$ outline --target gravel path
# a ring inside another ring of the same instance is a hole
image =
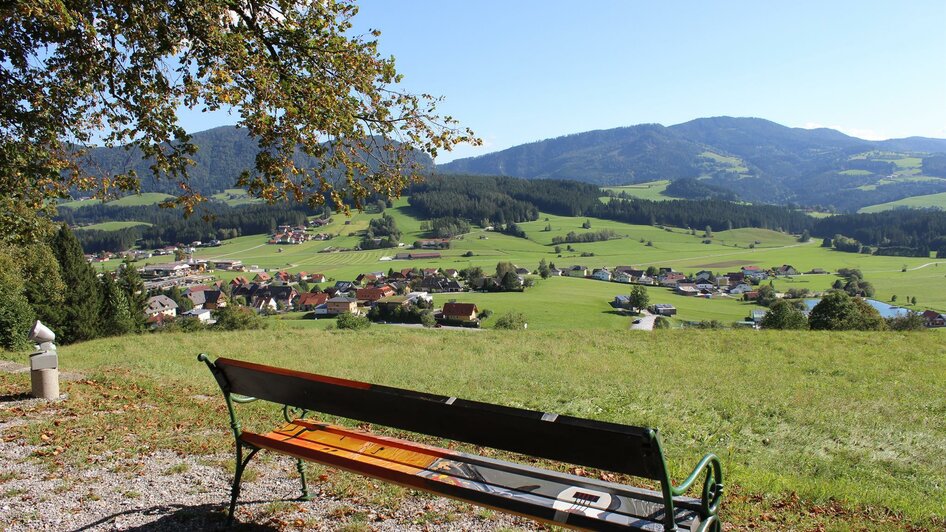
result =
[[[29,417],[17,417],[0,425],[0,529],[13,532],[39,530],[50,531],[123,530],[157,531],[210,530],[223,528],[229,495],[230,475],[223,465],[233,461],[230,455],[180,457],[172,452],[158,452],[145,456],[123,457],[121,452],[97,458],[94,465],[80,468],[67,465],[54,474],[40,461],[29,456],[39,448],[2,437],[7,428],[31,424]],[[537,529],[537,525],[528,520],[479,509],[447,499],[410,491],[392,508],[370,503],[364,495],[341,497],[322,492],[319,481],[310,481],[310,490],[316,498],[308,503],[292,500],[300,494],[294,460],[276,455],[254,458],[256,478],[244,482],[237,513],[239,524],[233,530],[493,530],[499,528]],[[37,400],[19,397],[2,397],[0,409],[26,407]]]

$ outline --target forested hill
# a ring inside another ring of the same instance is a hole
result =
[[[519,146],[487,155],[454,161],[438,167],[438,171],[450,173],[504,175],[536,179],[572,179],[600,185],[630,184],[662,179],[700,178],[707,183],[728,189],[746,201],[831,206],[841,209],[851,209],[914,195],[946,191],[946,181],[934,173],[925,171],[930,153],[946,153],[946,140],[915,137],[882,141],[869,141],[848,136],[835,130],[790,128],[764,119],[718,117],[699,119],[668,127],[652,124],[574,134]]]
[[[242,171],[252,169],[255,165],[255,157],[258,152],[258,147],[255,141],[249,137],[245,129],[232,126],[224,126],[192,134],[193,143],[199,148],[194,157],[195,164],[190,169],[190,184],[200,193],[208,195],[234,188],[237,179]],[[141,179],[141,191],[178,194],[180,189],[172,180],[154,180],[149,169],[150,162],[142,159],[139,150],[127,150],[121,147],[111,148],[98,147],[90,150],[88,163],[84,166],[92,175],[99,175],[105,172],[116,173],[134,169]],[[432,161],[425,154],[417,154],[418,159],[424,166],[433,167]],[[298,162],[305,165],[306,158],[300,154]]]

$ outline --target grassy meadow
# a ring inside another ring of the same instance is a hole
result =
[[[946,193],[938,193],[936,194],[914,196],[890,202],[873,205],[859,209],[858,212],[865,213],[879,212],[889,210],[900,208],[933,208],[946,209]]]
[[[331,224],[317,230],[335,235],[331,240],[279,246],[266,244],[267,235],[251,235],[228,240],[220,247],[198,249],[194,257],[240,259],[248,267],[297,272],[322,273],[333,280],[349,280],[364,272],[434,267],[461,269],[475,265],[492,272],[497,262],[508,261],[534,271],[542,259],[562,269],[578,264],[591,268],[608,266],[668,266],[689,274],[704,269],[722,273],[748,265],[768,267],[789,263],[804,273],[818,267],[832,272],[840,268],[860,268],[876,289],[876,298],[889,301],[895,294],[902,305],[906,297],[917,297],[917,310],[930,308],[946,312],[946,261],[919,258],[870,256],[839,252],[820,247],[820,238],[799,244],[795,236],[764,229],[713,230],[711,243],[704,244],[703,231],[636,225],[594,218],[542,214],[536,221],[519,224],[528,235],[523,239],[475,228],[471,232],[454,239],[439,259],[412,261],[382,260],[404,250],[327,251],[355,247],[361,239],[359,234],[378,213],[354,212],[349,219],[338,213]],[[581,279],[548,279],[522,294],[462,294],[449,296],[497,311],[519,310],[530,319],[530,327],[551,328],[575,319],[588,326],[619,329],[626,318],[612,314],[607,301],[630,290],[626,285]],[[683,320],[717,319],[726,322],[740,320],[754,307],[732,299],[696,300],[674,295],[664,288],[650,288],[651,302],[668,302],[678,307]],[[385,211],[396,218],[405,244],[428,236],[404,198]],[[581,227],[586,220],[591,222],[591,230],[611,229],[620,236],[614,240],[586,243],[562,244],[558,253],[552,243],[553,237],[588,231]],[[774,281],[777,290],[803,286],[815,291],[827,289],[838,278],[834,275],[802,275]],[[139,265],[171,260],[165,256],[140,261]],[[215,272],[226,281],[242,274],[231,272]],[[95,267],[115,269],[121,261],[113,260]]]
[[[110,222],[105,222],[78,227],[77,230],[89,230],[112,231],[138,226],[148,226],[153,225],[146,222],[130,221],[112,221]]]
[[[602,190],[610,191],[616,194],[623,192],[629,196],[652,201],[663,201],[675,198],[662,194],[670,183],[669,179],[648,182],[631,185],[602,187]]]
[[[174,197],[167,194],[152,192],[136,194],[130,195],[105,203],[110,206],[123,207],[150,205],[158,204]],[[101,200],[91,199],[85,200],[78,200],[62,203],[61,206],[75,209],[102,203]]]
[[[727,486],[722,518],[742,529],[891,529],[910,525],[933,530],[946,526],[946,399],[942,393],[946,370],[946,344],[937,333],[895,334],[671,330],[651,334],[584,329],[509,332],[422,330],[375,325],[365,332],[276,329],[226,333],[159,334],[99,340],[60,348],[61,370],[82,372],[86,379],[63,383],[68,400],[46,405],[52,412],[29,425],[9,427],[3,436],[42,446],[34,456],[55,471],[59,467],[106,461],[110,450],[146,454],[162,448],[193,455],[225,452],[229,446],[226,412],[213,378],[194,358],[201,352],[496,403],[630,424],[657,427],[661,432],[673,478],[679,482],[705,452],[716,452],[722,459]],[[336,474],[314,481],[342,497],[374,497],[377,484]],[[248,429],[265,430],[280,417],[275,407],[248,405]],[[0,386],[7,395],[28,389],[28,376],[0,374]],[[396,488],[380,505],[395,505],[413,492]],[[21,413],[0,409],[3,421]],[[1,357],[21,361],[23,356],[5,352]],[[57,454],[41,452],[58,446]]]

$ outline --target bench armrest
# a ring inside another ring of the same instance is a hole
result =
[[[705,470],[701,501],[702,516],[706,518],[717,514],[721,502],[723,491],[723,480],[720,460],[715,454],[710,453],[704,456],[691,473],[679,486],[671,486],[670,490],[673,496],[684,495],[690,488]]]

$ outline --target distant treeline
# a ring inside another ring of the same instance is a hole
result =
[[[578,216],[595,207],[599,202],[600,190],[595,185],[561,180],[529,180],[505,177],[477,176],[430,176],[424,182],[413,185],[409,191],[409,203],[427,218],[460,217],[478,223],[485,222],[497,224],[515,223],[537,220],[540,211],[565,216]]]
[[[709,184],[692,178],[676,179],[667,185],[664,194],[671,197],[686,199],[716,199],[730,201],[736,201],[739,197],[732,191],[722,187]]]
[[[898,209],[876,213],[838,215],[818,220],[811,231],[813,235],[829,238],[840,235],[874,248],[874,253],[881,255],[902,255],[928,257],[932,250],[941,256],[946,256],[946,212],[933,210],[916,210]]]
[[[538,219],[538,211],[567,216],[590,216],[634,224],[703,228],[709,226],[718,231],[743,227],[763,228],[800,234],[807,230],[811,235],[830,239],[843,235],[871,248],[874,253],[923,256],[931,251],[941,251],[946,256],[946,213],[937,211],[901,210],[870,214],[847,214],[816,220],[795,209],[767,204],[741,204],[715,199],[695,201],[673,200],[658,202],[633,198],[613,198],[607,204],[598,200],[601,193],[597,187],[583,183],[559,180],[529,180],[505,177],[471,176],[435,176],[411,188],[410,204],[427,217],[449,216],[467,219],[474,223],[511,223]],[[713,193],[717,187],[702,188],[699,181],[682,184],[681,190],[698,194]]]
[[[126,207],[111,206],[103,204],[75,209],[60,207],[58,219],[71,225],[80,224],[91,224],[109,221],[139,221],[149,223],[153,226],[139,226],[113,231],[84,230],[75,232],[86,254],[101,251],[124,251],[135,245],[150,249],[172,244],[215,239],[223,240],[239,236],[274,232],[278,226],[283,224],[296,225],[304,224],[307,217],[322,212],[321,208],[316,209],[299,204],[279,205],[256,204],[232,207],[221,203],[210,203],[203,206],[201,213],[185,218],[180,210],[163,208],[155,205]]]
[[[748,227],[763,228],[799,233],[812,227],[813,219],[805,214],[781,206],[740,204],[719,200],[709,200],[693,201],[686,200],[652,201],[638,199],[613,199],[609,202],[600,204],[591,215],[607,219],[628,223],[650,225],[668,225],[680,227],[702,228],[709,226],[717,230]]]

